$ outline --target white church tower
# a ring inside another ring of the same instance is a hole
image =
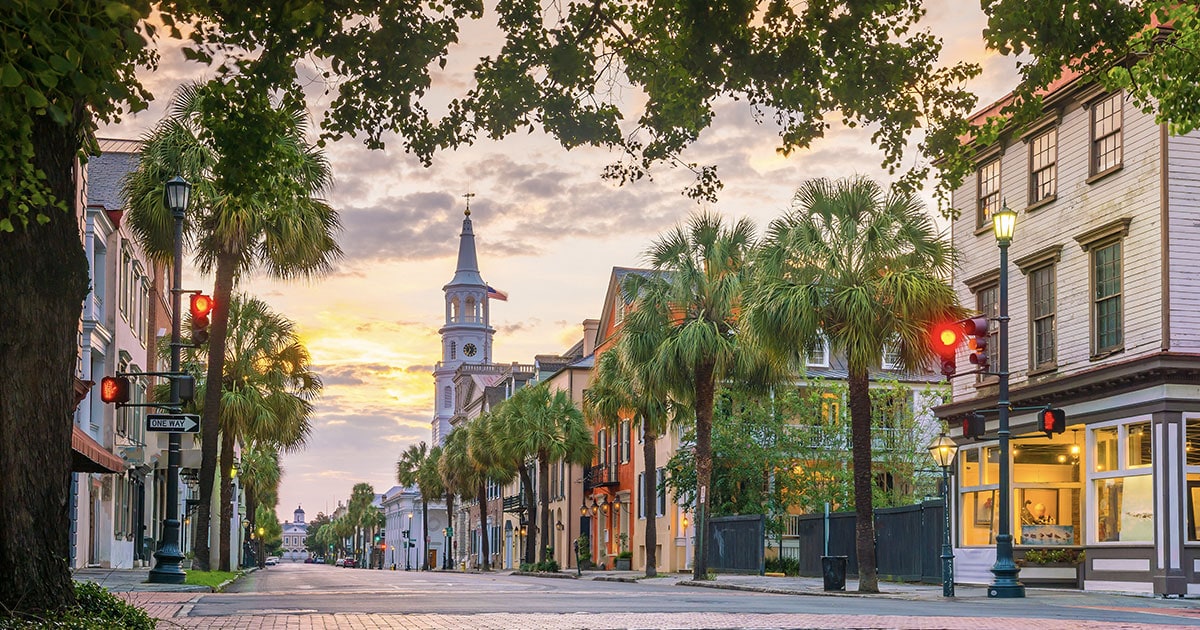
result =
[[[445,325],[439,330],[442,340],[442,358],[435,368],[435,413],[432,425],[432,442],[441,446],[451,429],[450,420],[453,415],[455,397],[453,379],[456,368],[465,363],[479,364],[491,362],[494,330],[489,323],[488,287],[479,272],[474,235],[470,216],[469,197],[460,239],[456,272],[451,281],[443,287],[445,298]]]

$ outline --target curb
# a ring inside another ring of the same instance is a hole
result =
[[[237,573],[234,577],[219,584],[211,588],[211,592],[218,593],[224,592],[225,589],[230,585],[236,582],[247,575],[258,570],[258,567],[252,567]]]
[[[515,576],[564,579],[578,579],[576,576],[571,574],[558,572],[559,573],[541,572],[514,571],[509,574]]]
[[[679,586],[755,592],[770,594],[814,596],[826,596],[880,599],[878,598],[917,601],[922,599],[921,597],[902,593],[861,593],[849,591],[819,591],[797,590],[729,584],[722,584],[718,582],[711,582],[688,580],[681,580],[674,585]]]

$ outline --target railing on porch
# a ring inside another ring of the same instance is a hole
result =
[[[612,463],[588,467],[585,472],[584,480],[585,492],[593,488],[619,485],[619,478],[617,465]]]

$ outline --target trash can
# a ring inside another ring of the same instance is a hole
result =
[[[821,556],[824,587],[824,591],[844,591],[845,587],[847,560],[847,556]]]

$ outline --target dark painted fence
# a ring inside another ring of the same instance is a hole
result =
[[[715,572],[761,574],[763,570],[765,521],[763,515],[741,515],[709,518],[708,523],[708,545],[706,551],[709,569]]]
[[[937,583],[941,581],[941,549],[944,503],[939,499],[915,505],[875,510],[876,557],[878,574],[884,579]],[[825,555],[825,517],[822,513],[790,517],[783,534],[781,555],[798,560],[800,575],[822,576],[821,556]],[[847,574],[857,576],[857,556],[855,548],[856,517],[853,512],[830,513],[828,556],[847,556]],[[782,541],[772,536],[765,543],[775,547]]]

